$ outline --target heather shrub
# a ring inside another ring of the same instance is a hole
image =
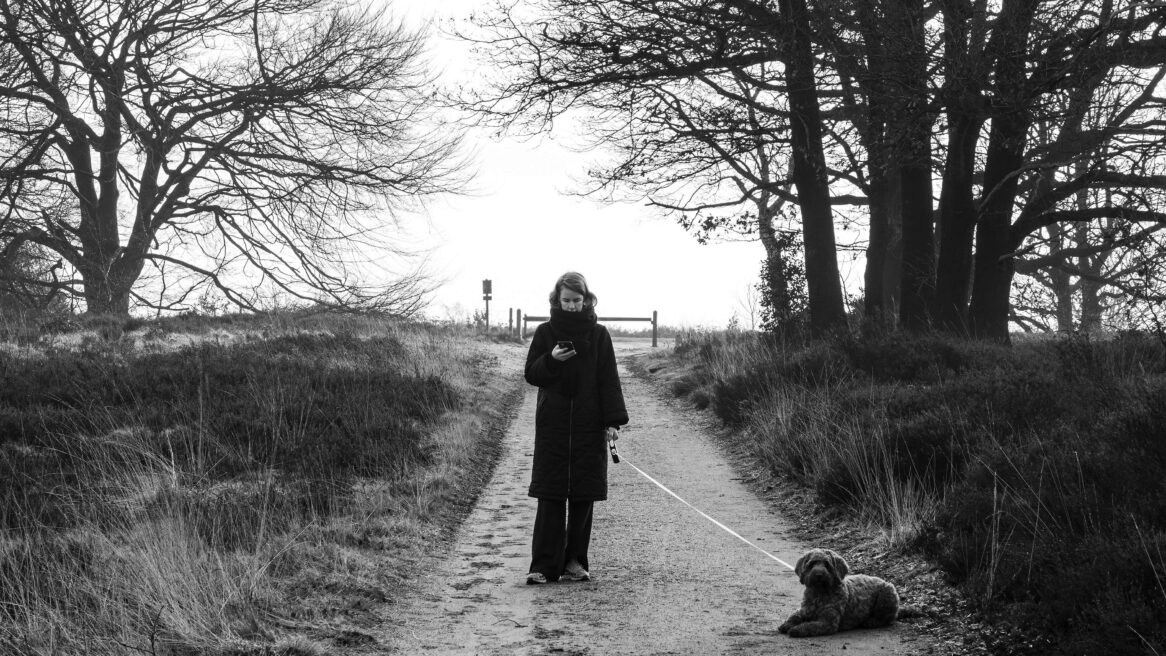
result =
[[[1121,394],[1133,402],[1116,409],[1094,404],[1092,423],[1079,422],[1070,429],[1063,423],[1030,433],[1010,444],[994,444],[979,453],[978,462],[948,495],[938,514],[937,528],[944,537],[937,549],[943,566],[989,604],[1031,604],[1038,610],[1030,620],[1053,631],[1074,635],[1066,640],[1078,644],[1074,628],[1095,625],[1098,618],[1124,616],[1126,607],[1137,609],[1142,635],[1161,637],[1166,629],[1144,611],[1166,604],[1159,577],[1166,515],[1166,499],[1160,494],[1166,451],[1162,445],[1161,428],[1166,405],[1163,382],[1159,380],[1139,394]],[[1128,630],[1106,633],[1111,653],[1139,653],[1145,646]],[[1088,647],[1074,653],[1089,653]]]
[[[670,389],[673,395],[679,397],[684,397],[689,395],[701,387],[701,382],[698,376],[690,374],[677,377],[670,384]]]
[[[958,373],[970,364],[966,355],[948,340],[932,337],[907,337],[897,334],[861,339],[850,338],[841,341],[840,348],[847,356],[852,367],[867,374],[877,381],[934,382]]]
[[[939,493],[963,474],[974,448],[984,436],[975,427],[955,425],[949,407],[940,407],[923,412],[893,423],[888,437],[894,475],[901,480],[914,480],[930,491]]]
[[[884,534],[901,536],[898,547],[924,549],[992,615],[1047,637],[1047,654],[1134,654],[1166,646],[1166,562],[1166,500],[1160,485],[1166,474],[1166,348],[1151,336],[1127,332],[1107,340],[1079,336],[1028,341],[1010,347],[931,336],[890,335],[872,338],[842,337],[798,347],[716,336],[686,344],[686,358],[699,358],[704,383],[677,386],[676,392],[712,393],[711,407],[762,464],[813,489],[820,501],[885,527]]]
[[[26,522],[39,526],[68,526],[72,524],[74,515],[70,505],[52,491],[75,480],[76,476],[67,470],[66,459],[60,451],[47,448],[40,448],[9,441],[0,444],[0,530],[20,525]]]
[[[695,408],[703,410],[709,408],[713,401],[713,397],[711,393],[703,388],[695,390],[689,394],[689,399]]]
[[[714,382],[711,392],[711,406],[714,413],[729,426],[738,427],[744,424],[751,412],[751,406],[766,399],[776,384],[778,374],[769,367],[758,365],[739,373],[729,375]]]
[[[373,609],[401,593],[385,583],[409,577],[407,564],[450,528],[491,471],[503,405],[519,391],[518,382],[494,374],[495,360],[462,335],[369,317],[306,315],[183,319],[150,323],[85,317],[56,327],[62,331],[85,330],[85,336],[42,337],[31,346],[0,350],[0,653],[91,653],[94,649],[146,653],[280,653],[288,627],[274,628],[271,618],[309,618],[301,635],[333,620],[337,613],[372,615]],[[329,608],[336,595],[352,600],[352,608]]]
[[[78,319],[70,315],[53,315],[45,318],[38,326],[38,331],[43,334],[61,334],[79,331],[83,326]]]
[[[193,468],[198,476],[223,478],[270,466],[289,474],[341,481],[352,476],[379,474],[426,461],[421,443],[427,424],[458,403],[456,393],[438,377],[402,371],[403,346],[390,336],[362,341],[350,336],[293,335],[262,342],[233,345],[203,344],[167,352],[130,355],[118,350],[51,351],[42,357],[20,358],[0,353],[0,440],[17,442],[5,463],[15,471],[0,479],[0,498],[42,498],[34,506],[47,517],[56,517],[54,494],[36,481],[71,476],[89,455],[85,441],[70,436],[95,434],[111,426],[141,426],[148,451],[182,469]],[[23,472],[40,472],[37,479]]]
[[[845,352],[832,342],[819,342],[809,344],[803,348],[782,353],[773,362],[782,380],[790,384],[799,385],[815,389],[826,388],[845,383],[853,379],[854,369]]]

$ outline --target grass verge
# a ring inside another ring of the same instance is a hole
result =
[[[1160,340],[1129,333],[1103,341],[1069,338],[1023,343],[1011,348],[935,337],[842,338],[805,345],[786,345],[761,335],[738,333],[694,333],[679,338],[672,358],[671,391],[715,413],[731,431],[731,439],[773,474],[805,487],[822,507],[878,528],[886,550],[922,554],[938,564],[1011,639],[997,642],[996,653],[1133,654],[1166,652],[1166,589],[1163,585],[1166,509],[1160,482],[1166,472],[1166,353]]]
[[[358,627],[401,591],[422,551],[448,536],[488,478],[498,451],[498,432],[520,390],[520,378],[501,374],[490,348],[466,333],[367,317],[284,315],[148,322],[71,319],[20,331],[25,338],[0,344],[0,652],[18,654],[316,654],[376,643]]]

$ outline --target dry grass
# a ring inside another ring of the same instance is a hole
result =
[[[829,359],[816,363],[808,375],[814,386],[775,384],[767,376],[792,360],[801,349],[797,346],[775,343],[761,334],[744,332],[682,334],[677,352],[700,361],[694,374],[673,385],[701,403],[713,404],[720,415],[740,420],[740,439],[745,440],[754,456],[770,468],[820,490],[828,488],[830,480],[841,479],[849,483],[843,501],[863,521],[880,528],[889,548],[904,548],[916,541],[925,527],[935,516],[939,500],[935,492],[897,476],[883,435],[887,426],[872,426],[853,416],[841,416],[833,409],[831,400],[852,384],[854,375]]]
[[[207,342],[256,349],[281,336],[313,336],[309,344],[347,345],[324,366],[358,372],[369,356],[358,349],[372,337],[391,338],[404,347],[392,364],[412,380],[439,380],[453,390],[457,402],[424,424],[415,457],[381,462],[375,475],[342,475],[298,463],[294,477],[271,462],[248,459],[238,445],[206,428],[202,399],[190,399],[186,422],[159,430],[123,411],[90,406],[83,425],[97,428],[0,438],[0,458],[38,468],[37,475],[7,490],[0,508],[0,650],[6,654],[328,654],[327,630],[390,600],[408,579],[409,566],[434,539],[448,532],[493,468],[491,427],[504,418],[504,406],[521,381],[515,376],[499,376],[497,360],[485,345],[466,333],[367,317],[279,316],[262,320],[238,317],[186,326],[176,322],[138,325],[131,331],[49,333],[6,346],[6,356],[33,363],[49,352],[103,350],[100,361],[118,362]],[[305,408],[290,404],[280,382],[254,378],[245,384],[238,407],[287,433],[263,437],[276,447],[307,442]],[[347,417],[384,409],[340,405],[323,410]],[[250,464],[223,470],[223,457]]]
[[[263,569],[276,540],[275,531],[263,526],[264,508],[256,508],[260,526],[221,526],[221,530],[255,533],[255,550],[216,551],[200,536],[198,524],[207,517],[167,503],[181,487],[174,469],[137,443],[133,431],[120,431],[85,449],[85,470],[78,473],[85,487],[53,490],[67,499],[75,526],[62,531],[50,526],[26,526],[9,532],[0,562],[5,582],[0,592],[8,610],[0,642],[11,653],[118,653],[124,651],[171,653],[178,647],[210,652],[221,639],[238,634],[253,617],[254,599],[263,589]],[[19,513],[21,508],[9,508],[9,514]]]
[[[1166,639],[1162,549],[1166,542],[1166,503],[1160,493],[1166,454],[1160,431],[1166,420],[1166,349],[1155,337],[1133,333],[1095,340],[1082,337],[1049,339],[1008,348],[934,336],[845,337],[790,347],[761,336],[739,333],[704,333],[679,338],[674,359],[673,391],[716,413],[752,455],[774,473],[812,489],[817,500],[881,531],[886,548],[925,554],[964,586],[985,613],[997,613],[1009,625],[999,632],[1065,654],[1161,652]]]

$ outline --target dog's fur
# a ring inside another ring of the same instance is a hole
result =
[[[801,608],[779,627],[780,633],[787,633],[792,637],[805,637],[827,635],[856,628],[874,628],[888,626],[900,616],[899,597],[894,585],[877,577],[865,575],[847,576],[848,567],[844,559],[834,551],[826,549],[815,549],[808,552],[796,562],[795,572],[806,587]]]

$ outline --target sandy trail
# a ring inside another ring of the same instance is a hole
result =
[[[458,534],[457,542],[441,554],[437,567],[422,580],[423,594],[386,609],[380,643],[402,654],[532,655],[537,654],[905,654],[916,653],[901,626],[878,630],[854,631],[822,638],[792,639],[777,632],[778,625],[799,605],[802,589],[792,572],[701,517],[624,464],[611,465],[609,500],[596,504],[591,558],[593,581],[525,586],[535,501],[526,496],[532,449],[536,389],[529,386],[517,416],[504,437],[504,450],[494,476]],[[620,366],[631,423],[621,433],[619,453],[680,496],[778,558],[792,564],[808,546],[789,538],[788,525],[746,486],[688,410],[662,396]],[[519,377],[525,348],[507,348],[502,364]],[[616,345],[620,361],[643,350],[643,345]]]

